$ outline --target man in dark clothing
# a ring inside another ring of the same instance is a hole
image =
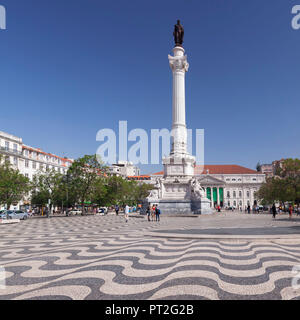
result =
[[[248,214],[250,214],[250,213],[251,208],[249,204],[247,208]]]
[[[156,217],[156,221],[160,221],[160,208],[159,210],[157,206],[156,205],[155,211]]]
[[[150,204],[147,208],[146,215],[147,213],[148,221],[150,222],[151,221],[150,218],[151,213],[151,209]]]
[[[275,219],[276,217],[277,212],[275,204],[273,204],[272,209],[273,218]]]
[[[119,206],[117,205],[116,204],[115,209],[116,214],[118,217],[119,210]]]

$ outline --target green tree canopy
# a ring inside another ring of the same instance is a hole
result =
[[[17,203],[21,200],[27,195],[30,190],[30,182],[28,178],[23,175],[17,170],[12,167],[9,161],[4,161],[2,157],[0,157],[0,204],[5,205],[9,209],[12,204]]]
[[[266,181],[261,187],[259,191],[256,194],[257,198],[261,200],[263,204],[270,204],[278,201],[282,203],[287,202],[300,203],[300,159],[287,159],[277,164],[276,169],[276,176],[268,179]]]
[[[32,184],[31,203],[32,205],[46,206],[49,200],[51,201],[50,206],[50,210],[53,205],[58,206],[62,204],[62,197],[64,188],[63,187],[63,174],[59,173],[53,169],[49,169],[45,171],[41,171],[34,176]]]
[[[82,206],[82,214],[84,214],[84,203],[87,201],[92,201],[95,194],[95,184],[97,184],[98,178],[106,175],[106,171],[107,169],[96,155],[87,155],[74,161],[68,171],[71,179],[70,180],[69,184],[71,192],[74,197],[75,201]]]

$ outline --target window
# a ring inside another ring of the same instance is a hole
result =
[[[247,191],[247,198],[251,197],[250,196],[250,192],[248,191]]]
[[[257,179],[255,178],[253,178],[252,181],[257,181]]]
[[[27,174],[26,172],[25,177],[29,178],[28,172]]]
[[[236,181],[235,177],[234,179],[233,177],[232,181]]]
[[[239,198],[242,198],[242,191],[239,191]]]
[[[230,191],[227,191],[227,198],[230,198]]]
[[[233,204],[234,207],[236,207],[236,201],[234,201]]]
[[[230,206],[230,201],[228,201],[228,206]]]
[[[28,168],[29,168],[29,161],[27,160],[25,160],[25,167]]]
[[[17,152],[17,144],[14,144],[13,147],[14,152]]]
[[[236,191],[233,191],[233,198],[236,198]]]
[[[36,169],[36,162],[33,161],[32,164],[32,168],[35,169]]]
[[[5,141],[5,150],[8,151],[9,149],[9,142],[7,141]]]
[[[229,177],[228,179],[227,177],[226,181],[230,181]]]
[[[18,158],[16,157],[14,157],[14,165],[18,165]]]

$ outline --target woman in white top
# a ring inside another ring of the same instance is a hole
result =
[[[125,207],[125,216],[126,222],[128,222],[129,216],[129,207],[127,204]]]

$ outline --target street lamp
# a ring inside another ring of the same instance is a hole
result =
[[[63,181],[66,183],[66,216],[68,216],[68,210],[69,204],[68,200],[69,202],[68,195],[68,186],[70,178],[69,172],[67,172],[67,174],[63,177]]]

